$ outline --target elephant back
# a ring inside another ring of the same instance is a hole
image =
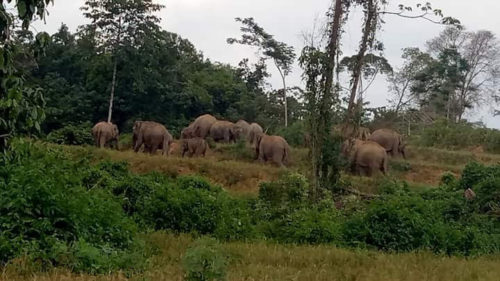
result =
[[[231,122],[227,121],[217,121],[211,126],[210,131],[210,136],[215,140],[221,140],[225,139],[230,140],[233,138],[233,135],[235,124]]]
[[[205,138],[207,137],[210,131],[211,127],[217,120],[215,117],[209,114],[205,114],[205,115],[200,116],[197,118],[195,120],[192,124],[193,134],[194,137],[198,137]]]

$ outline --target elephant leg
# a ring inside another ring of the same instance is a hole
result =
[[[281,167],[285,166],[283,164],[283,157],[282,153],[274,153],[272,157],[273,158],[273,162],[277,165]]]
[[[155,143],[153,143],[150,148],[150,153],[151,155],[155,155],[159,147],[159,144]]]
[[[262,153],[262,152],[258,154],[258,161],[261,163],[265,163],[266,161],[266,159],[264,153]]]
[[[365,166],[360,166],[358,167],[359,169],[359,176],[365,177],[369,176],[369,173],[368,172],[370,168]]]
[[[105,135],[101,134],[99,141],[99,146],[100,148],[104,148],[106,144],[107,140]]]
[[[134,152],[137,152],[135,153],[139,152],[140,149],[143,144],[142,141],[143,140],[137,139],[134,146]]]

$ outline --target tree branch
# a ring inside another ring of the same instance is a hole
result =
[[[411,16],[409,15],[404,15],[404,13],[403,11],[399,12],[395,12],[381,11],[383,12],[379,12],[379,14],[385,14],[394,15],[405,18],[414,19],[420,19],[418,18],[424,19],[430,22],[436,24],[445,25],[447,25],[442,22],[434,20],[425,16],[429,15],[429,13],[427,12],[423,13],[423,14]]]

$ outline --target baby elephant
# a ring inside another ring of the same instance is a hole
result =
[[[208,149],[208,145],[206,141],[204,139],[200,138],[194,138],[190,139],[183,139],[182,142],[182,147],[181,149],[182,153],[182,157],[183,157],[187,154],[188,157],[194,157],[192,156],[201,157],[205,157],[206,153]]]

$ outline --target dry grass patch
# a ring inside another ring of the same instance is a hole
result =
[[[151,156],[143,153],[135,153],[131,151],[124,151],[120,152],[111,150],[88,148],[93,155],[99,160],[126,161],[129,165],[131,171],[140,174],[149,173],[155,171],[174,177],[180,175],[197,174],[205,177],[212,183],[221,185],[229,191],[239,194],[253,194],[258,192],[259,184],[264,181],[276,180],[286,169],[279,168],[269,164],[262,164],[254,162],[245,162],[233,160],[225,160],[220,158],[219,155],[212,153],[208,154],[206,158],[185,158],[175,155],[167,157],[160,155]],[[78,154],[78,148],[68,147],[69,150]]]

